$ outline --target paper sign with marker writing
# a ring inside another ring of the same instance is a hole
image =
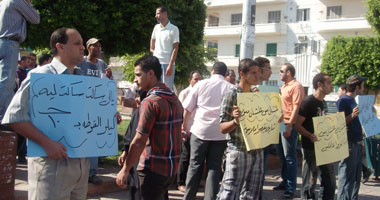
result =
[[[313,117],[314,133],[319,140],[314,143],[316,158],[317,167],[318,166],[342,160],[348,157],[349,153],[348,150],[347,133],[346,128],[346,124],[344,112],[339,112],[339,113],[321,116],[317,117]]]
[[[360,112],[359,115],[359,120],[366,135],[366,137],[368,137],[379,134],[380,132],[380,120],[377,118],[376,113],[373,112],[374,105],[375,101],[375,96],[373,95],[359,95],[361,96],[357,96],[358,107]]]
[[[248,150],[258,149],[263,148],[271,144],[278,144],[279,142],[280,123],[278,121],[281,116],[281,99],[278,93],[267,93],[258,92],[254,93],[237,93],[237,105],[241,113],[240,121],[240,125],[247,149]]]
[[[72,158],[89,157],[116,155],[118,150],[117,128],[116,109],[117,103],[116,82],[112,80],[86,76],[55,74],[44,74],[32,73],[30,87],[30,111],[31,123],[52,140],[62,143],[67,149],[68,156]],[[46,156],[46,153],[42,147],[28,139],[28,156],[33,157]]]

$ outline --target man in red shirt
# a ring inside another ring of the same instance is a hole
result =
[[[162,69],[159,61],[155,56],[147,55],[142,57],[135,62],[135,82],[137,83],[139,90],[148,91],[147,96],[141,104],[139,123],[136,130],[136,134],[130,145],[129,151],[122,169],[118,174],[116,180],[117,185],[124,188],[126,187],[125,181],[128,176],[129,169],[139,160],[138,169],[141,194],[144,200],[151,199],[159,200],[164,199],[169,186],[175,178],[177,171],[181,150],[181,127],[183,120],[183,108],[178,98],[161,80]]]

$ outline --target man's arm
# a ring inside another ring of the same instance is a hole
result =
[[[151,39],[150,42],[150,51],[153,55],[154,52],[155,46],[155,39]]]
[[[346,124],[352,123],[351,122],[352,120],[358,116],[360,112],[358,106],[356,106],[353,110],[351,114],[346,116]]]
[[[236,129],[236,128],[239,124],[240,112],[237,106],[233,106],[233,110],[234,108],[232,115],[234,119],[233,120],[220,123],[220,132],[224,134],[229,133]]]
[[[179,43],[178,42],[173,44],[173,49],[169,63],[168,67],[166,71],[166,76],[171,76],[171,75],[173,72],[173,66],[175,62],[179,47]]]
[[[43,147],[46,152],[48,157],[52,159],[61,159],[63,158],[68,159],[65,146],[63,144],[56,142],[52,140],[47,136],[41,132],[30,122],[19,122],[17,123],[11,123],[10,125],[15,131],[16,132],[35,142],[41,146]]]
[[[35,8],[31,6],[30,0],[21,0],[16,6],[16,8],[24,17],[27,21],[33,24],[39,24],[40,22],[40,17]]]
[[[308,138],[314,143],[316,140],[317,142],[317,137],[313,134],[306,130],[302,125],[302,124],[305,120],[306,118],[304,116],[298,115],[297,120],[295,126],[296,128],[301,134],[302,135]]]
[[[126,188],[125,180],[126,180],[129,174],[129,171],[138,160],[144,149],[149,136],[143,134],[137,131],[137,133],[134,138],[130,146],[126,160],[123,165],[123,167],[117,175],[116,179],[116,183],[119,187],[124,188]]]

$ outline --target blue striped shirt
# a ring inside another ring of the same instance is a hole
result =
[[[33,24],[39,24],[40,20],[40,17],[36,10],[28,1],[24,0],[3,0],[0,4],[0,38],[6,38],[20,42],[20,43],[24,41],[26,37],[26,32],[27,28],[26,25],[26,21],[27,21]]]

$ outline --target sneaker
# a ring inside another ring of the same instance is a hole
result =
[[[286,191],[285,190],[284,196],[283,194],[282,199],[293,199],[294,193],[293,193]]]
[[[364,173],[363,174],[363,178],[362,183],[366,183],[369,179],[370,175],[371,177],[372,171],[372,170],[368,168],[368,170]]]
[[[178,188],[178,190],[182,192],[183,194],[185,192],[186,188],[184,185],[179,185]]]
[[[273,187],[273,190],[277,190],[275,191],[280,190],[285,190],[286,189],[285,186],[280,184],[281,185],[279,185],[275,187]]]
[[[98,185],[102,184],[103,182],[98,176],[94,175],[93,175],[89,177],[88,182],[93,184]]]

